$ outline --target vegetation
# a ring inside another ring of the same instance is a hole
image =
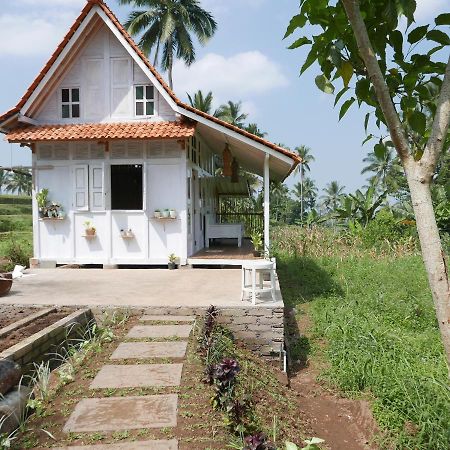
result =
[[[303,31],[307,25],[313,25],[315,35],[310,37],[310,28],[306,29],[308,36],[301,36],[289,47],[294,49],[304,45],[310,46],[310,51],[301,69],[301,74],[317,61],[321,73],[316,78],[316,84],[325,93],[334,94],[336,84],[342,84],[342,88],[336,97],[335,104],[342,102],[339,115],[341,119],[354,103],[370,107],[364,122],[366,132],[372,118],[379,131],[378,141],[374,147],[375,156],[387,163],[389,152],[382,147],[393,147],[403,168],[411,197],[424,262],[448,362],[450,365],[450,323],[448,315],[450,303],[450,285],[435,213],[433,208],[432,187],[439,161],[448,150],[450,143],[449,125],[450,121],[450,59],[448,55],[450,40],[447,31],[450,24],[450,12],[436,16],[433,25],[414,26],[414,16],[417,5],[415,0],[376,2],[365,0],[344,0],[337,2],[326,0],[301,0],[299,13],[290,22],[284,37],[290,36],[298,29]],[[403,33],[398,29],[401,19],[407,20],[407,28]],[[368,141],[375,136],[369,134]]]
[[[279,277],[285,302],[296,311],[298,317],[307,312],[313,320],[314,342],[303,343],[303,353],[312,347],[314,358],[325,360],[323,377],[331,385],[350,396],[363,396],[371,401],[374,415],[383,433],[380,448],[448,449],[449,445],[448,424],[450,420],[448,381],[446,360],[433,309],[433,303],[411,225],[394,223],[387,212],[383,212],[366,227],[354,231],[317,228],[281,227],[274,228],[273,239]]]
[[[24,195],[31,196],[32,187],[31,172],[25,169],[21,170],[15,170],[9,171],[4,169],[0,169],[0,193],[4,191],[11,193],[14,193],[20,196]]]
[[[162,69],[168,72],[169,82],[170,87],[173,88],[173,66],[175,58],[182,59],[188,67],[194,62],[196,57],[193,39],[193,35],[204,46],[215,33],[217,25],[212,15],[201,7],[199,0],[118,0],[121,5],[131,4],[137,8],[146,8],[132,11],[126,21],[125,26],[132,36],[140,35],[140,39],[138,44],[144,53],[149,54],[153,51],[153,58],[155,67],[160,60]]]

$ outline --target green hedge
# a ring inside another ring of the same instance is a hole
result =
[[[17,231],[27,231],[32,229],[32,219],[31,215],[19,215],[15,216],[0,216],[0,232]]]
[[[32,207],[30,203],[30,205],[18,204],[1,204],[0,202],[0,216],[9,215],[31,215],[32,213]]]
[[[0,195],[0,204],[31,205],[32,201],[32,200],[31,196],[27,196],[7,195]]]

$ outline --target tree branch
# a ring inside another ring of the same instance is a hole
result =
[[[369,38],[366,26],[360,12],[359,0],[342,0],[345,9],[356,39],[360,54],[366,66],[370,79],[374,86],[379,103],[387,123],[393,143],[401,160],[405,162],[411,159],[409,144],[404,132],[399,116],[396,110],[384,77],[382,73],[376,56]]]
[[[450,122],[450,57],[449,57],[443,81],[437,106],[436,113],[434,118],[430,136],[428,141],[421,161],[425,165],[429,172],[429,176],[433,176],[435,170],[447,136]]]

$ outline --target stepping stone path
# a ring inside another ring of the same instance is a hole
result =
[[[119,431],[146,428],[158,429],[177,426],[178,394],[169,394],[116,397],[86,398],[80,401],[66,423],[63,430],[67,433]],[[110,360],[143,360],[151,358],[185,358],[187,341],[163,341],[168,338],[188,338],[193,326],[185,323],[196,319],[189,316],[154,316],[144,315],[139,322],[178,322],[183,324],[163,325],[135,325],[125,338],[142,339],[150,338],[162,340],[147,342],[121,342],[111,356]],[[152,387],[180,387],[183,364],[177,363],[172,364],[126,364],[118,365],[110,364],[103,366],[91,384],[90,389],[147,388]],[[60,450],[178,450],[177,440],[158,440],[160,441],[122,442],[117,444],[70,447],[60,448]]]

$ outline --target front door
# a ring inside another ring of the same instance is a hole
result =
[[[203,227],[201,215],[201,198],[200,182],[197,171],[193,169],[192,174],[192,228],[194,232],[194,253],[202,249],[204,245],[203,242],[202,229]]]

